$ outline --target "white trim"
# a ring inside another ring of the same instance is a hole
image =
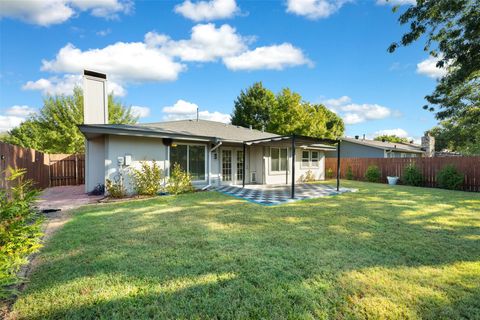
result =
[[[186,145],[187,147],[187,161],[186,159],[187,165],[187,173],[190,173],[189,162],[189,146],[200,146],[204,147],[204,177],[206,177],[202,180],[192,180],[192,183],[200,182],[204,182],[208,180],[207,172],[208,168],[207,159],[207,145],[203,144],[193,143],[182,143],[184,142],[176,143],[175,142],[171,144],[180,145]],[[170,155],[171,157],[170,146],[169,148],[168,156],[169,166],[169,177],[170,175],[170,166],[171,162]]]
[[[268,171],[270,175],[281,175],[286,174],[289,170],[288,171],[289,165],[289,160],[291,157],[288,151],[292,148],[284,147],[269,147],[269,162]],[[285,170],[273,170],[272,167],[272,149],[278,149],[279,151],[279,169],[281,169],[281,156],[280,150],[285,149],[287,150],[286,161],[286,166]],[[295,161],[295,159],[292,160]]]

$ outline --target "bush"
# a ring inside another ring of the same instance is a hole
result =
[[[191,177],[189,174],[183,171],[178,163],[175,163],[170,173],[170,177],[166,188],[168,193],[175,195],[183,193],[193,192],[194,188],[192,184]]]
[[[406,167],[404,171],[404,174],[402,178],[402,182],[407,185],[416,186],[421,186],[423,183],[423,178],[422,174],[418,168],[415,165],[411,164]]]
[[[380,180],[381,174],[379,169],[378,166],[374,165],[370,165],[367,169],[365,173],[365,178],[370,182],[379,182]]]
[[[32,181],[23,179],[26,170],[22,169],[16,170],[9,168],[10,176],[6,179],[12,182],[13,186],[8,190],[0,190],[0,299],[9,297],[13,290],[11,286],[18,282],[17,274],[21,266],[28,262],[27,258],[31,254],[38,251],[41,246],[40,239],[42,235],[41,228],[42,219],[38,211],[34,209],[33,205],[38,196],[38,192],[33,187]]]
[[[439,187],[452,190],[456,190],[460,189],[464,181],[463,174],[458,171],[455,166],[450,164],[445,166],[438,172],[437,177],[437,182]]]
[[[304,178],[303,181],[308,183],[309,182],[314,182],[316,180],[315,177],[315,176],[311,170],[308,170],[306,173]]]
[[[349,180],[353,180],[354,178],[353,172],[351,166],[348,166],[346,172],[346,179]]]
[[[158,194],[162,188],[161,183],[162,178],[163,180],[163,171],[154,160],[151,166],[147,161],[141,161],[141,168],[139,169],[132,168],[131,171],[133,182],[134,188],[137,194],[144,195],[150,195],[152,196]]]
[[[334,173],[332,169],[330,168],[328,168],[326,172],[326,176],[328,179],[332,179],[334,177]]]
[[[126,191],[123,184],[123,179],[120,177],[121,178],[117,181],[113,181],[109,179],[106,180],[106,188],[108,195],[109,196],[113,198],[122,198],[126,196]]]

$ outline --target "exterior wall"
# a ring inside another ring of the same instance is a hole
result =
[[[376,148],[349,142],[347,141],[341,141],[340,154],[341,158],[385,158],[385,153],[383,149]],[[331,152],[327,152],[327,157],[332,158],[337,158],[337,151],[333,151]]]
[[[104,136],[93,139],[86,140],[85,177],[85,192],[89,192],[93,190],[98,184],[104,184],[105,182],[105,138]]]

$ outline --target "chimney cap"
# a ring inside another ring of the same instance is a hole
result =
[[[99,78],[103,79],[107,79],[107,75],[102,73],[97,72],[89,70],[84,70],[84,75],[86,76],[90,76]]]
[[[357,139],[359,139],[359,135],[355,135],[355,139],[359,140]]]

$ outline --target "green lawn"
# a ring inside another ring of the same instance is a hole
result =
[[[342,185],[359,188],[359,192],[298,202],[287,205],[265,207],[213,192],[203,192],[175,197],[159,197],[154,199],[85,207],[77,211],[73,219],[51,239],[41,254],[41,263],[32,276],[27,289],[14,305],[13,317],[34,319],[143,318],[243,319],[250,318],[293,319],[480,319],[480,194],[346,181]]]

